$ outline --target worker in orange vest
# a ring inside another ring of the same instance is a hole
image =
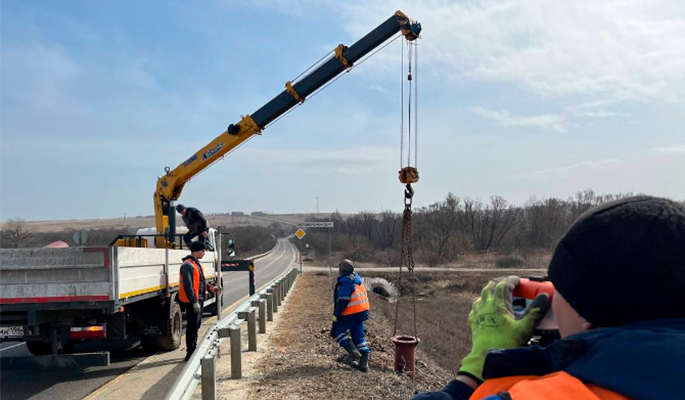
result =
[[[183,263],[180,269],[179,288],[179,300],[183,308],[185,308],[187,324],[186,329],[186,352],[185,361],[188,361],[190,357],[197,347],[197,338],[203,312],[203,305],[206,290],[214,291],[215,287],[207,285],[202,267],[199,261],[205,256],[206,248],[204,243],[200,241],[195,241],[190,244],[191,254],[183,259]]]
[[[474,303],[468,320],[472,333],[472,350],[462,361],[456,378],[441,391],[416,395],[412,400],[516,400],[539,399],[576,400],[590,399],[625,400],[685,399],[685,301],[682,296],[685,285],[685,205],[666,199],[647,196],[635,196],[604,204],[588,211],[579,217],[556,245],[547,273],[555,287],[551,306],[562,338],[546,346],[526,346],[536,324],[550,307],[548,294],[540,294],[524,313],[515,313],[512,309],[512,293],[520,279],[512,276],[491,281]]]
[[[339,275],[334,292],[334,310],[333,321],[330,334],[348,354],[341,360],[363,372],[368,372],[368,361],[370,350],[364,334],[364,323],[369,317],[369,302],[366,289],[359,274],[355,272],[353,262],[346,259],[339,263]]]

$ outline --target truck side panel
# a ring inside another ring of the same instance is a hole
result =
[[[117,247],[115,260],[118,270],[118,288],[117,295],[118,299],[122,299],[163,290],[166,286],[165,269],[166,253],[165,249],[127,247]]]
[[[3,262],[0,266],[0,304],[20,304],[66,302],[87,302],[111,300],[112,293],[111,276],[112,278],[110,248],[62,248],[0,249],[0,258]]]
[[[168,283],[170,288],[178,287],[179,283],[179,271],[185,257],[189,255],[188,250],[173,250],[150,248],[116,247],[116,263],[118,271],[118,299],[122,299],[155,292],[166,288],[167,282],[165,265],[168,251]],[[213,252],[207,252],[201,263],[207,279],[215,276],[214,260],[215,256]]]

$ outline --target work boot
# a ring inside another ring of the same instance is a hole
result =
[[[361,357],[357,365],[356,364],[356,368],[362,372],[368,372],[368,358],[370,353],[368,351],[366,352],[361,353]]]
[[[348,341],[344,349],[348,351],[348,355],[342,359],[342,362],[351,365],[354,363],[352,362],[359,360],[362,356],[354,344],[350,341]]]

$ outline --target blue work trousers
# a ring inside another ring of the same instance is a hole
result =
[[[368,317],[368,312],[363,312],[340,317],[333,330],[333,335],[340,346],[346,348],[350,340],[352,340],[352,342],[360,352],[370,352],[369,346],[365,339],[364,330],[364,322]]]

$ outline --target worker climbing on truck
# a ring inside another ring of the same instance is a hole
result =
[[[683,378],[685,374],[685,306],[682,293],[685,286],[685,206],[670,200],[646,196],[635,196],[601,205],[584,213],[569,229],[557,244],[548,268],[549,277],[555,288],[551,306],[562,338],[546,346],[524,346],[531,336],[535,324],[549,307],[548,293],[539,294],[524,313],[519,314],[512,311],[512,294],[519,278],[514,276],[491,281],[473,305],[469,318],[473,345],[471,351],[462,361],[456,378],[440,392],[418,394],[412,400],[521,400],[546,398],[576,400],[588,399],[641,400],[683,398]]]
[[[334,314],[330,335],[349,353],[341,360],[363,372],[368,372],[368,361],[370,350],[364,334],[364,321],[369,319],[369,303],[366,289],[359,274],[354,272],[354,266],[352,261],[346,259],[339,263],[339,275],[334,292]]]
[[[190,247],[193,238],[197,236],[199,241],[202,241],[209,251],[213,251],[213,248],[207,239],[209,230],[209,225],[207,220],[203,213],[199,209],[192,207],[186,207],[182,204],[178,204],[176,207],[177,212],[181,215],[184,222],[189,231],[182,237],[187,246]]]

